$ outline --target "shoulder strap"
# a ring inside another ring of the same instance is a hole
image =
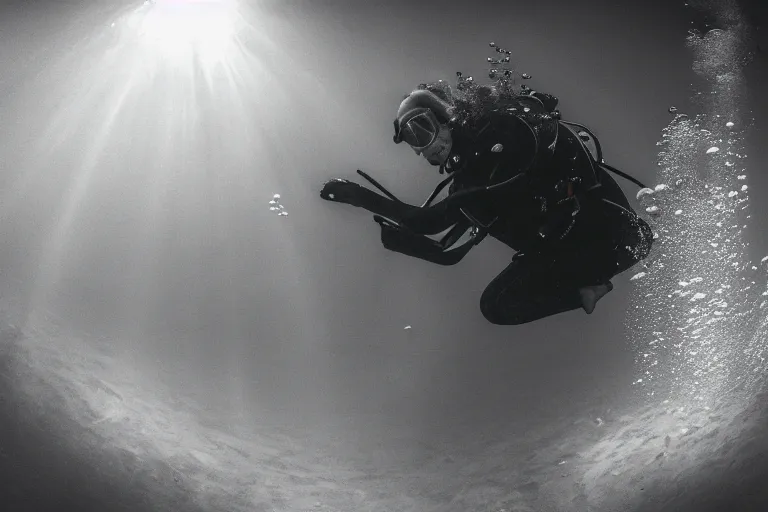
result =
[[[605,163],[603,158],[601,145],[594,133],[585,126],[578,123],[570,122],[561,120],[560,123],[564,124],[567,126],[574,126],[586,132],[592,139],[594,141],[597,153],[597,158],[593,157],[591,152],[587,151],[594,163],[606,171],[608,171],[618,175],[634,183],[642,188],[647,188],[644,184],[632,176],[617,169],[616,168]]]

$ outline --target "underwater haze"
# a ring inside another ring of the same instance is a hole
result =
[[[0,8],[0,478],[0,510],[16,511],[363,512],[674,512],[768,509],[768,388],[768,146],[765,6],[732,0],[649,2],[580,1],[375,2],[274,0],[9,1]],[[402,97],[421,83],[443,80],[454,85],[457,71],[485,83],[492,42],[511,51],[511,64],[531,88],[558,96],[563,119],[585,124],[599,137],[606,162],[640,179],[646,190],[617,177],[632,205],[652,226],[657,241],[649,258],[613,280],[616,287],[591,316],[577,310],[521,326],[491,326],[479,311],[480,294],[512,257],[508,247],[488,240],[456,266],[440,267],[385,250],[369,213],[320,200],[319,190],[330,177],[356,180],[360,168],[410,204],[422,204],[440,178],[433,167],[392,140],[392,120]]]

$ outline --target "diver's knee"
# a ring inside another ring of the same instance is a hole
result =
[[[485,293],[480,302],[480,310],[483,316],[489,323],[502,326],[515,325],[526,323],[524,318],[520,315],[516,313],[513,307],[508,308],[510,309],[500,307],[497,301],[486,297],[485,298]]]
[[[494,325],[502,326],[517,325],[524,323],[522,320],[514,316],[503,315],[502,316],[498,310],[492,310],[486,309],[481,307],[481,312],[486,321]]]
[[[484,318],[490,323],[496,325],[501,325],[499,312],[497,307],[495,294],[486,289],[481,296],[479,304],[479,308]]]

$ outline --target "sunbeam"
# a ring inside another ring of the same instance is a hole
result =
[[[158,54],[173,59],[183,58],[193,51],[199,51],[201,55],[201,62],[204,66],[225,58],[230,48],[237,40],[238,24],[239,20],[234,2],[225,0],[193,1],[155,0],[145,2],[143,9],[136,13],[138,20],[131,20],[139,35],[141,43]]]
[[[233,224],[232,216],[241,215],[242,207],[237,203],[214,220],[210,206],[227,198],[243,201],[266,193],[265,184],[284,181],[288,175],[279,171],[287,162],[273,134],[276,128],[290,123],[291,113],[302,107],[307,114],[314,106],[305,107],[292,82],[307,74],[295,63],[297,57],[285,53],[258,22],[267,23],[269,14],[231,2],[149,2],[122,12],[81,40],[43,76],[50,115],[28,168],[5,192],[1,215],[5,219],[42,190],[48,190],[58,204],[49,206],[54,216],[43,248],[30,308],[42,306],[49,295],[56,292],[57,282],[93,239],[79,219],[93,218],[93,209],[106,201],[106,192],[116,197],[130,197],[134,205],[115,204],[115,213],[128,209],[135,220],[131,252],[144,270],[160,262],[161,240],[182,221],[220,231]],[[127,315],[142,317],[135,293],[157,298],[153,275],[145,274],[130,284],[133,308]],[[322,86],[315,86],[314,95],[322,95]],[[200,238],[200,229],[187,238]],[[138,301],[146,308],[151,301]]]

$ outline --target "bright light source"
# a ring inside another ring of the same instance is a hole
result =
[[[236,31],[236,10],[234,2],[225,0],[155,0],[145,2],[146,12],[140,28],[140,32],[144,41],[158,50],[174,54],[185,53],[194,49],[210,54],[223,50],[231,43]]]

